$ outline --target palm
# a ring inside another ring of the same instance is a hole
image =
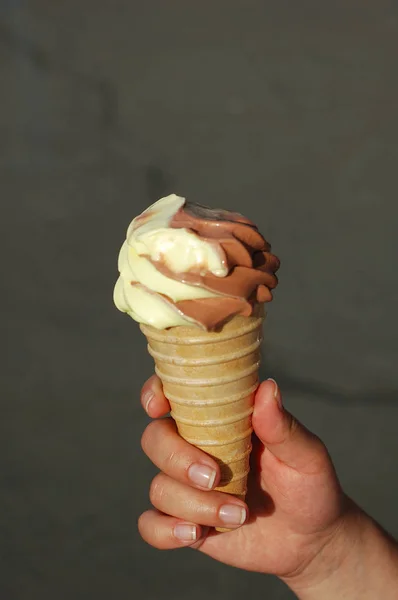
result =
[[[294,573],[310,561],[314,553],[314,548],[319,549],[319,539],[326,538],[340,514],[341,502],[341,491],[331,463],[326,453],[320,453],[305,470],[300,472],[279,461],[269,450],[256,439],[252,457],[252,472],[247,500],[250,511],[250,518],[247,524],[238,530],[223,534],[211,533],[202,545],[201,550],[214,558],[232,566],[284,576]],[[241,549],[240,553],[235,552],[237,547]]]

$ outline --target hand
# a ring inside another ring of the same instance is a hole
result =
[[[341,489],[328,453],[321,441],[300,424],[283,408],[280,391],[272,379],[261,384],[256,394],[253,421],[254,433],[251,471],[247,504],[231,496],[213,490],[219,480],[219,470],[216,462],[202,451],[190,445],[179,436],[172,418],[152,421],[142,435],[142,448],[149,458],[161,471],[153,480],[150,491],[150,498],[155,509],[141,514],[138,525],[141,535],[148,543],[159,549],[168,549],[191,546],[226,564],[248,570],[274,574],[288,581],[309,572],[343,527],[349,504]],[[155,375],[143,387],[141,401],[148,414],[155,418],[165,415],[170,409],[159,380]],[[229,527],[235,530],[225,533],[216,533],[212,527]],[[328,561],[328,568],[333,569],[332,561]]]

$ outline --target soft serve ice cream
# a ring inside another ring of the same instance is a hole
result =
[[[279,260],[271,252],[271,248],[259,232],[255,224],[238,213],[222,210],[215,210],[188,202],[183,198],[173,194],[158,201],[133,220],[128,229],[126,239],[120,251],[118,265],[120,275],[115,287],[114,300],[118,309],[127,313],[138,322],[161,329],[185,325],[195,325],[209,331],[217,329],[236,315],[250,316],[257,304],[272,300],[272,290],[277,284],[276,272],[279,267]]]

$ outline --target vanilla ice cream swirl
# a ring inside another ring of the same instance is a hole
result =
[[[137,321],[161,329],[183,325],[195,325],[208,330],[215,330],[232,317],[238,314],[249,316],[255,304],[272,300],[271,290],[278,284],[275,272],[279,266],[279,260],[270,252],[270,248],[253,223],[238,213],[211,209],[187,202],[184,198],[172,194],[158,201],[133,220],[128,229],[126,239],[121,248],[118,264],[120,274],[114,290],[114,300],[118,309],[128,314]]]

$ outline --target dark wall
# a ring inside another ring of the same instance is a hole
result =
[[[398,534],[396,468],[398,445],[395,429],[398,415],[397,244],[398,84],[398,5],[389,0],[287,1],[93,1],[0,1],[0,218],[2,289],[0,300],[4,371],[1,379],[0,544],[3,565],[0,589],[7,600],[117,598],[230,599],[262,593],[276,599],[293,597],[277,580],[228,569],[192,552],[158,553],[143,544],[136,533],[135,520],[147,505],[147,488],[154,471],[140,451],[139,437],[147,421],[139,405],[139,388],[153,369],[137,327],[112,307],[117,253],[130,218],[163,194],[175,192],[197,201],[239,210],[256,221],[281,258],[280,285],[268,315],[265,373],[278,379],[292,411],[327,442],[346,489],[393,533]]]

